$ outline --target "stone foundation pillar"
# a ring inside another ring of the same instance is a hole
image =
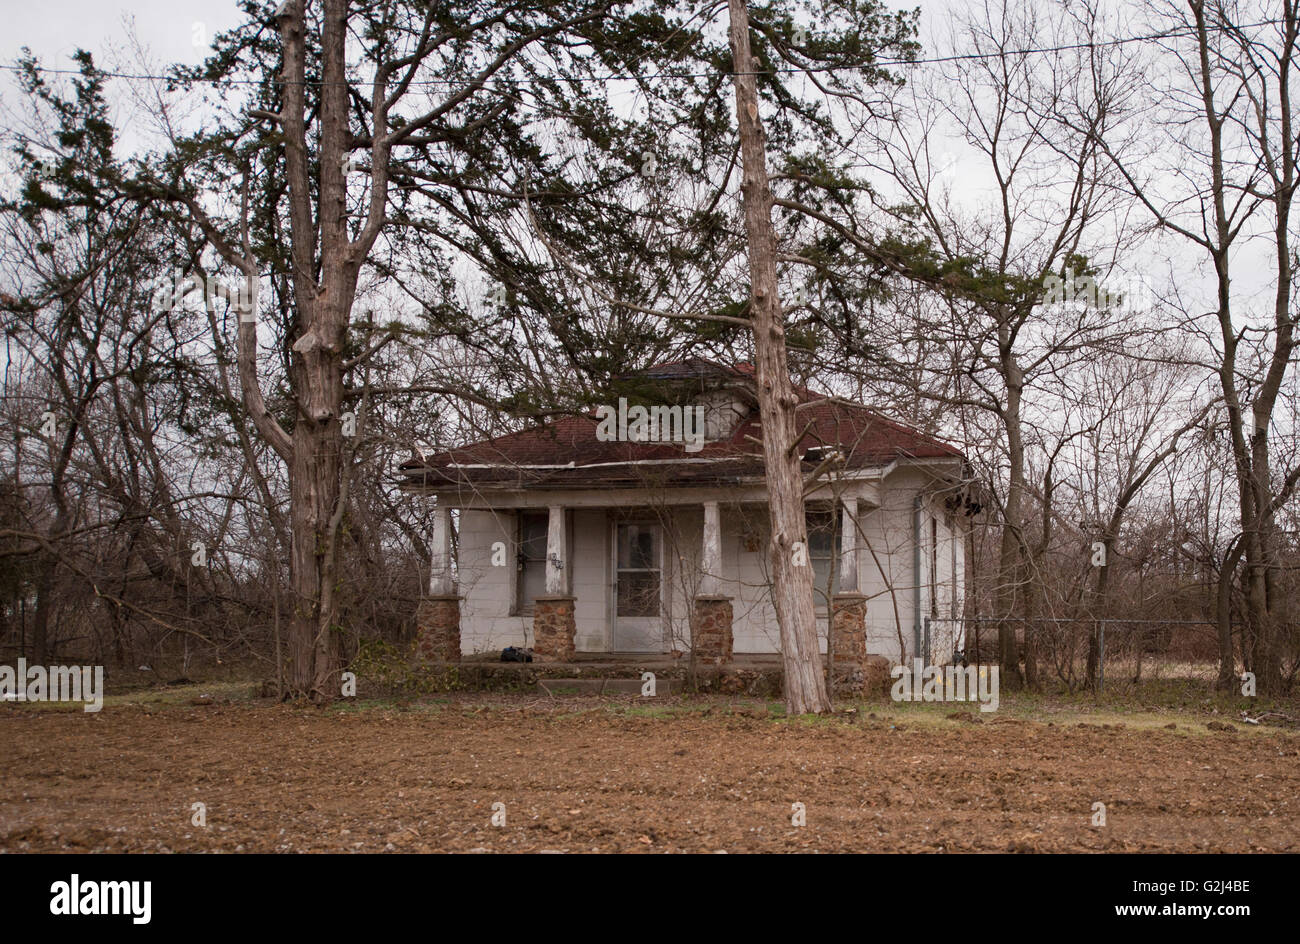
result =
[[[416,641],[418,657],[424,661],[443,662],[459,662],[461,655],[460,632],[460,597],[455,595],[431,595],[421,600],[417,612],[417,628]]]
[[[549,595],[535,598],[533,621],[534,635],[533,654],[538,662],[572,662],[575,655],[575,597],[566,595]]]
[[[731,662],[733,653],[733,636],[732,632],[733,610],[731,596],[701,595],[694,598],[695,625],[694,654],[698,658],[715,660],[721,662]]]
[[[865,669],[867,661],[866,630],[865,626],[866,597],[859,593],[840,593],[834,595],[832,605],[831,633],[834,663],[837,668]]]

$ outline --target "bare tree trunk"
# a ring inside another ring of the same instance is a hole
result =
[[[1236,678],[1235,661],[1231,633],[1232,588],[1236,571],[1243,549],[1243,544],[1240,540],[1235,542],[1225,556],[1219,576],[1217,587],[1217,622],[1219,657],[1220,661],[1216,685],[1219,690],[1227,690],[1231,688]]]
[[[819,653],[813,597],[813,572],[809,561],[800,459],[797,453],[796,399],[789,379],[781,305],[777,293],[776,242],[771,220],[772,198],[766,166],[765,136],[759,115],[756,82],[756,60],[751,56],[747,7],[744,0],[729,0],[730,32],[743,171],[742,191],[752,290],[751,314],[771,528],[770,563],[773,586],[773,599],[781,636],[787,712],[794,714],[831,711]]]
[[[1010,620],[1018,604],[1025,576],[1023,546],[1024,451],[1020,427],[1020,387],[1012,381],[1019,375],[1004,368],[1004,374],[1008,375],[1008,394],[1004,422],[1008,437],[1009,479],[999,557],[998,585],[996,595],[998,619],[998,647],[1002,685],[1015,688],[1022,682],[1019,653],[1014,623]],[[1025,629],[1026,637],[1030,631],[1026,622]]]
[[[287,646],[289,661],[288,688],[294,694],[320,698],[335,690],[329,683],[330,676],[337,671],[336,647],[331,630],[335,616],[332,598],[324,593],[323,578],[327,571],[326,561],[329,544],[325,534],[337,500],[339,463],[338,446],[318,429],[309,429],[307,423],[301,422],[295,430],[294,460],[290,479],[291,515],[293,539],[290,580],[293,604],[288,623]]]
[[[61,349],[54,356],[54,371],[58,387],[71,408],[72,418],[56,450],[51,453],[52,464],[50,494],[56,513],[43,551],[40,555],[33,637],[34,660],[40,665],[50,660],[49,620],[54,604],[54,583],[59,561],[55,548],[72,528],[73,518],[66,492],[66,476],[83,417],[98,385],[94,368],[90,370],[85,386],[75,398],[72,393],[64,353]]]
[[[304,84],[306,65],[305,16],[301,0],[288,4],[279,22],[284,53],[286,89],[283,109],[278,117],[283,126],[290,209],[294,295],[302,332],[293,345],[291,373],[298,406],[292,435],[286,434],[265,406],[257,379],[255,317],[239,325],[239,368],[244,403],[257,428],[289,466],[291,551],[290,564],[291,609],[286,644],[289,663],[284,696],[329,700],[338,689],[339,647],[334,632],[337,620],[337,530],[341,523],[344,502],[341,422],[344,395],[342,354],[361,262],[373,239],[368,226],[367,238],[351,244],[347,227],[345,157],[349,153],[348,86],[346,67],[347,4],[342,0],[326,0],[321,23],[322,67],[319,180],[319,283],[315,280],[317,233],[313,225]],[[382,202],[386,184],[386,151],[376,154],[373,200]],[[246,277],[254,286],[257,275],[244,230],[243,265]],[[376,136],[385,131],[381,121],[375,128]]]
[[[1095,688],[1098,680],[1098,672],[1100,661],[1100,628],[1096,620],[1105,619],[1109,593],[1109,575],[1112,567],[1111,556],[1119,519],[1122,512],[1117,511],[1112,519],[1102,540],[1105,564],[1099,567],[1094,598],[1094,621],[1089,634],[1086,669],[1086,685],[1090,688]],[[1084,552],[1089,553],[1090,547]]]
[[[49,663],[50,651],[48,633],[50,611],[54,607],[53,592],[53,583],[54,571],[58,564],[57,558],[53,554],[42,553],[39,560],[39,576],[36,583],[36,595],[32,639],[33,662],[42,665]]]
[[[1251,436],[1246,439],[1243,418],[1246,406],[1239,396],[1236,378],[1238,333],[1232,319],[1229,270],[1232,241],[1235,235],[1228,207],[1231,188],[1225,176],[1223,129],[1227,116],[1218,112],[1211,61],[1211,30],[1233,32],[1228,22],[1210,24],[1210,16],[1222,16],[1222,10],[1208,8],[1203,0],[1189,0],[1196,31],[1201,99],[1208,133],[1215,239],[1210,247],[1218,283],[1218,317],[1224,349],[1218,371],[1228,411],[1238,488],[1246,567],[1243,577],[1247,621],[1253,633],[1252,657],[1261,692],[1276,693],[1284,689],[1276,642],[1278,629],[1270,611],[1267,588],[1268,572],[1274,563],[1273,500],[1268,443],[1269,425],[1295,343],[1290,303],[1293,265],[1289,248],[1290,207],[1295,186],[1295,159],[1289,97],[1289,72],[1300,29],[1300,21],[1293,3],[1284,4],[1283,46],[1280,54],[1277,108],[1281,123],[1278,145],[1269,141],[1270,132],[1261,106],[1255,102],[1262,162],[1274,189],[1267,200],[1275,210],[1275,244],[1277,276],[1273,349],[1264,381],[1255,392]],[[1238,37],[1247,51],[1251,43]]]

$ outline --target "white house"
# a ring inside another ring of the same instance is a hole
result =
[[[436,509],[429,597],[420,605],[420,644],[427,657],[443,661],[510,646],[531,647],[539,659],[566,661],[578,653],[664,653],[675,650],[722,662],[734,654],[779,652],[779,637],[768,581],[768,525],[759,418],[751,368],[695,360],[658,367],[638,376],[637,393],[580,415],[403,464],[406,487],[434,497]],[[878,653],[895,660],[919,653],[944,662],[961,643],[957,633],[964,595],[966,533],[977,506],[966,489],[964,456],[954,448],[859,405],[798,389],[804,474],[821,473],[807,497],[807,562],[814,575],[823,647],[833,626],[836,663]]]

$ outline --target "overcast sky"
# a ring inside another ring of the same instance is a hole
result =
[[[99,59],[107,54],[111,45],[120,45],[125,34],[124,19],[133,18],[136,32],[157,58],[172,61],[197,61],[201,50],[193,41],[199,31],[209,40],[214,33],[234,26],[241,16],[234,0],[136,0],[127,3],[110,0],[0,0],[4,23],[0,35],[0,59],[11,64],[23,46],[28,46],[50,66],[66,66],[68,56],[78,47],[89,48]],[[914,1],[894,5],[901,9],[921,6],[926,20],[946,9],[949,1],[918,3]]]
[[[102,68],[140,69],[127,38],[134,31],[156,72],[169,62],[200,63],[214,35],[236,25],[242,16],[234,0],[135,0],[126,3],[113,0],[0,0],[4,13],[0,41],[0,63],[12,65],[24,46],[30,47],[47,68],[70,68],[69,56],[79,47],[91,50]],[[889,4],[901,10],[921,6],[921,43],[925,54],[934,54],[937,38],[948,36],[950,12],[978,0],[909,0]],[[19,103],[12,72],[0,73],[0,106],[11,114]],[[119,113],[114,116],[119,123],[122,143],[127,147],[138,144],[133,135],[145,122],[135,122],[129,114]],[[952,172],[962,178],[964,195],[970,199],[981,199],[972,191],[977,175],[962,175],[960,155],[954,155],[957,165]],[[1249,264],[1239,274],[1243,283],[1256,281],[1246,273],[1253,267]]]
[[[126,33],[126,21],[133,18],[135,30],[144,44],[153,50],[158,58],[167,60],[198,61],[201,49],[215,32],[229,28],[238,22],[239,12],[234,0],[135,0],[129,3],[92,0],[0,0],[4,12],[0,56],[9,64],[19,55],[21,47],[28,46],[49,66],[66,67],[68,56],[79,47],[91,49],[98,59],[108,54],[110,46],[120,46]],[[196,34],[206,39],[200,46],[195,46]]]

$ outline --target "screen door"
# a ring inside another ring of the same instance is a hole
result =
[[[658,524],[643,522],[616,523],[615,554],[615,617],[613,631],[613,647],[615,651],[634,652],[663,652],[661,556],[661,533]]]

